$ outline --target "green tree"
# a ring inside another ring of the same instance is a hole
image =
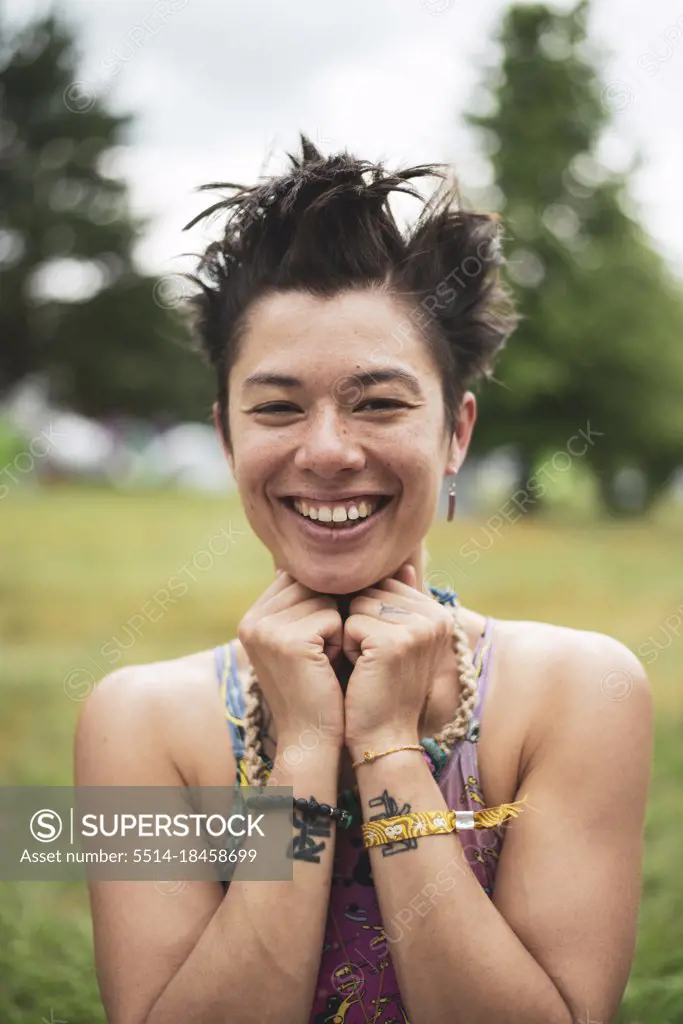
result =
[[[172,281],[143,275],[134,263],[133,248],[145,224],[130,213],[126,183],[106,171],[111,148],[125,143],[132,117],[112,114],[88,86],[78,82],[78,57],[72,32],[53,14],[12,33],[0,23],[0,394],[29,374],[42,374],[54,398],[93,416],[124,411],[132,414],[206,417],[210,401],[209,373],[188,345],[188,333],[177,307],[183,292]],[[91,287],[78,302],[53,297],[44,286],[46,275],[63,261],[88,273]]]
[[[562,13],[542,5],[515,5],[506,12],[499,35],[503,61],[485,79],[489,111],[466,118],[479,132],[492,166],[508,237],[509,272],[523,320],[498,364],[496,376],[503,386],[488,387],[480,397],[481,423],[475,432],[473,451],[484,451],[499,443],[516,443],[521,453],[526,477],[552,452],[566,452],[569,439],[588,424],[595,434],[583,457],[596,473],[604,505],[612,512],[624,511],[615,484],[619,470],[632,466],[641,470],[647,482],[644,507],[654,501],[683,457],[683,291],[641,226],[628,212],[627,174],[613,174],[598,163],[597,146],[610,116],[598,70],[598,55],[587,46],[588,0],[582,0],[572,11]],[[568,454],[581,450],[576,440]]]

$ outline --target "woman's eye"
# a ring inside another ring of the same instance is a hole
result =
[[[404,408],[409,407],[404,403],[396,400],[386,399],[372,399],[362,404],[361,408],[366,408],[369,406],[375,405],[381,409]]]
[[[296,408],[290,404],[286,403],[270,403],[270,404],[254,409],[253,412],[258,413],[265,413],[269,414],[272,413],[296,411]]]

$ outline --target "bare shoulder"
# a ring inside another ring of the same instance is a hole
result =
[[[232,785],[235,769],[212,651],[207,650],[172,659],[124,667],[111,673],[100,681],[82,709],[76,735],[76,777],[79,784],[131,784]],[[79,781],[79,776],[87,777],[87,782]],[[113,769],[117,779],[111,778]]]
[[[75,749],[76,786],[233,786],[235,778],[235,766],[220,700],[219,689],[211,650],[179,658],[121,668],[102,679],[83,707],[78,722]],[[221,904],[224,894],[219,882],[194,880],[183,886],[183,898],[168,899],[162,887],[139,881],[93,879],[89,879],[97,976],[107,1019],[118,1022],[143,1021],[189,956]]]
[[[624,643],[606,634],[538,621],[496,619],[495,633],[506,653],[515,658],[528,658],[530,665],[541,671],[569,669],[576,667],[577,660],[587,659],[589,663],[596,664],[605,658],[609,661],[617,661],[617,668],[629,668],[641,677],[645,676],[640,660]]]
[[[497,692],[497,702],[507,714],[514,714],[513,706],[525,713],[524,742],[520,767],[524,775],[541,747],[553,741],[564,721],[606,722],[607,718],[628,730],[632,719],[649,718],[651,701],[650,685],[642,663],[630,648],[615,638],[603,633],[536,621],[496,620],[497,658],[494,684]]]

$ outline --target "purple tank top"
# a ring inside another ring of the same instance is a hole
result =
[[[401,939],[403,925],[400,921],[382,922],[371,871],[369,851],[363,848],[360,826],[337,831],[333,872],[325,934],[314,1001],[308,1024],[410,1024],[402,1003],[391,959],[391,944]],[[456,742],[439,783],[448,808],[475,811],[485,806],[478,774],[477,747],[484,703],[488,687],[495,620],[487,617],[484,631],[473,654],[479,692],[467,736]],[[238,770],[238,784],[242,774],[244,698],[232,642],[215,650],[214,657]],[[492,897],[502,838],[501,829],[472,830],[460,831],[459,836],[466,860],[487,895]]]

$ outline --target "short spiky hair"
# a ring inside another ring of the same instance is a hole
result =
[[[461,211],[456,185],[447,184],[443,164],[422,165],[391,173],[381,165],[357,159],[345,151],[325,158],[305,135],[301,135],[301,156],[288,155],[292,165],[288,174],[270,177],[251,187],[219,182],[200,186],[200,190],[229,189],[235,193],[205,210],[185,226],[189,229],[201,220],[224,211],[228,213],[222,239],[209,245],[190,279],[201,289],[189,299],[199,343],[217,375],[217,393],[225,438],[230,445],[227,402],[229,373],[237,358],[250,307],[269,293],[296,290],[327,298],[351,289],[380,289],[401,304],[408,318],[421,328],[441,373],[447,429],[453,430],[463,393],[492,372],[495,358],[516,325],[514,306],[500,280],[501,232],[497,215]],[[391,192],[405,192],[425,202],[416,224],[402,235],[387,201]],[[409,180],[429,176],[443,180],[427,203]]]

